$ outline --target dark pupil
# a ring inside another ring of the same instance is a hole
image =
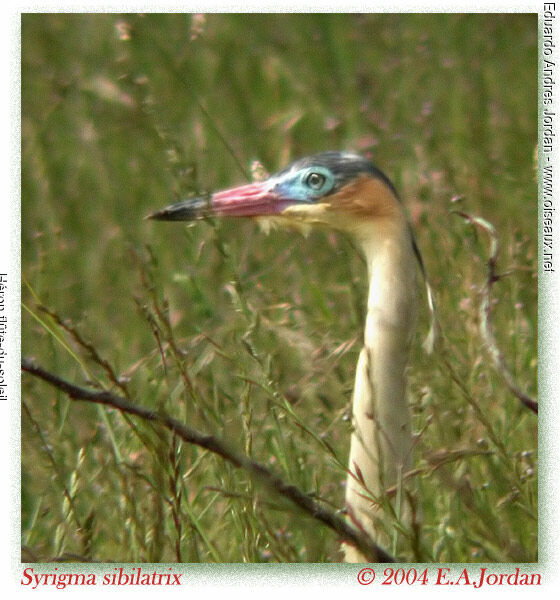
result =
[[[317,189],[321,188],[325,180],[324,176],[318,173],[311,173],[308,177],[307,182],[309,186],[315,189]]]

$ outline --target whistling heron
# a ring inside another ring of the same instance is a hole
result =
[[[346,508],[349,520],[378,540],[388,541],[379,531],[380,505],[391,502],[396,516],[405,522],[408,511],[403,476],[410,467],[413,447],[409,407],[407,402],[405,370],[414,329],[417,304],[417,270],[423,271],[422,261],[402,204],[391,181],[368,160],[356,154],[343,152],[326,152],[299,160],[265,180],[176,203],[150,215],[152,219],[167,221],[186,221],[210,216],[229,217],[263,217],[275,224],[330,227],[350,234],[361,248],[368,266],[369,288],[363,345],[357,365],[353,403],[353,423],[346,492]],[[353,547],[346,546],[345,561],[360,562],[364,559]],[[392,487],[398,490],[390,499],[385,491]]]

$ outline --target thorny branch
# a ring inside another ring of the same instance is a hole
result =
[[[500,279],[496,269],[499,247],[499,243],[495,228],[487,221],[480,217],[476,217],[460,211],[452,211],[467,221],[484,230],[490,236],[490,252],[487,264],[488,270],[486,280],[481,292],[480,315],[481,333],[497,371],[499,372],[510,391],[528,408],[535,413],[538,413],[538,402],[532,398],[520,389],[507,365],[503,354],[497,344],[494,334],[492,324],[491,294],[494,283]]]
[[[70,399],[86,401],[112,407],[124,413],[136,416],[148,421],[160,424],[188,443],[196,445],[218,455],[235,466],[243,469],[270,489],[288,499],[311,517],[322,522],[336,533],[346,542],[354,546],[372,562],[386,563],[395,561],[388,553],[378,546],[364,533],[355,529],[340,516],[324,508],[298,488],[286,482],[263,465],[232,449],[222,440],[189,427],[163,413],[150,410],[133,403],[122,397],[105,390],[93,390],[75,385],[42,368],[29,359],[22,359],[22,370],[39,378],[65,393]]]

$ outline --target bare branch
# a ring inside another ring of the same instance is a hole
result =
[[[42,368],[29,359],[22,359],[22,370],[39,378],[65,393],[73,400],[87,401],[112,407],[124,413],[136,416],[148,421],[160,424],[188,443],[204,448],[221,457],[235,466],[244,470],[271,490],[288,499],[311,517],[320,521],[336,533],[342,540],[355,547],[372,562],[386,563],[395,561],[390,555],[372,541],[368,536],[354,528],[341,517],[322,506],[298,488],[286,482],[263,465],[232,449],[222,440],[186,426],[177,420],[163,413],[153,411],[130,402],[124,398],[105,390],[93,390],[75,385]]]
[[[481,326],[481,333],[495,366],[509,389],[525,406],[535,413],[538,413],[538,402],[532,398],[520,389],[507,365],[503,354],[498,346],[493,332],[491,304],[491,294],[494,283],[500,279],[496,269],[499,246],[499,243],[495,228],[487,220],[459,211],[452,211],[467,221],[484,230],[490,236],[490,253],[487,263],[488,270],[485,284],[481,291],[481,301],[479,310]]]

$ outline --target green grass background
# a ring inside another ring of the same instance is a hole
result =
[[[498,342],[522,390],[537,396],[537,191],[534,156],[537,139],[537,15],[335,15],[129,15],[31,14],[22,16],[22,354],[78,384],[108,387],[145,406],[167,411],[192,426],[223,438],[335,510],[343,505],[346,455],[350,436],[348,415],[365,305],[365,267],[346,238],[318,231],[306,239],[288,230],[265,235],[249,220],[188,225],[145,222],[144,215],[184,196],[246,182],[256,159],[271,172],[304,155],[331,149],[352,149],[370,156],[395,183],[407,205],[435,292],[447,348],[429,357],[420,347],[428,326],[428,308],[423,309],[410,362],[410,397],[418,439],[415,463],[423,516],[419,547],[403,543],[397,559],[432,562],[529,562],[537,560],[537,420],[507,390],[484,348],[478,317],[479,290],[485,281],[488,239],[450,211],[458,209],[484,217],[496,226],[501,244],[499,272],[505,275],[493,286],[493,321]],[[340,560],[337,536],[216,457],[112,411],[72,402],[25,374],[22,385],[22,559],[32,561],[330,562]],[[52,311],[91,346],[80,343],[40,306]]]

